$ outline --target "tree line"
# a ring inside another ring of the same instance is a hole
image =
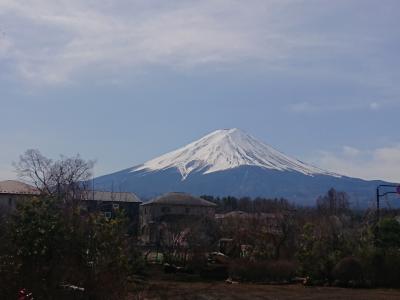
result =
[[[274,198],[274,199],[259,197],[255,198],[245,197],[238,198],[233,196],[219,197],[215,197],[211,195],[202,195],[201,198],[208,201],[215,203],[217,205],[216,209],[216,213],[225,213],[233,211],[241,211],[251,213],[258,212],[262,212],[267,213],[277,211],[283,209],[293,210],[296,207],[287,200],[283,198]]]

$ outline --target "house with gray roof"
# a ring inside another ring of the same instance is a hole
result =
[[[137,229],[139,222],[139,205],[142,203],[138,196],[133,193],[129,192],[121,192],[99,191],[95,191],[84,191],[81,195],[81,205],[85,207],[90,212],[94,212],[98,211],[104,214],[106,218],[114,218],[117,212],[123,210],[129,219],[132,230],[137,234]]]
[[[159,237],[160,225],[165,222],[172,222],[183,219],[194,220],[207,217],[214,218],[216,204],[205,200],[185,193],[171,192],[155,198],[145,203],[141,204],[140,209],[140,230],[141,240],[145,243],[156,243]]]

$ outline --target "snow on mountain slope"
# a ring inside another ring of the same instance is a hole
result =
[[[231,169],[241,166],[257,166],[262,168],[283,171],[295,171],[309,176],[318,175],[326,175],[340,177],[340,175],[328,172],[287,156],[268,145],[261,142],[244,132],[236,128],[232,129],[217,130],[196,141],[176,150],[151,160],[139,166],[132,169],[131,172],[140,171],[146,171],[150,172],[172,168],[177,168],[182,176],[182,180],[186,179],[189,174],[193,172],[202,172],[202,174],[206,174],[224,170]]]

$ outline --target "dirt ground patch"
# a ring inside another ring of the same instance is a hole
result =
[[[249,299],[253,300],[260,299],[280,300],[293,299],[300,300],[317,299],[328,300],[333,299],[370,300],[383,300],[400,299],[400,290],[384,289],[352,289],[329,287],[305,287],[299,284],[285,285],[269,285],[247,284],[229,284],[221,282],[213,283],[209,283],[199,282],[191,283],[167,281],[157,281],[149,283],[147,287],[140,291],[131,294],[129,299],[146,300],[166,299],[191,300],[223,300],[238,299],[236,300]]]

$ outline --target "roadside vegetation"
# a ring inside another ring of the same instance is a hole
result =
[[[270,232],[264,219],[240,219],[232,218],[223,223],[218,223],[214,220],[203,220],[197,224],[182,223],[171,228],[173,240],[178,241],[180,236],[184,243],[160,244],[158,258],[152,261],[128,233],[128,223],[122,212],[113,219],[106,219],[102,214],[86,214],[77,206],[49,197],[39,197],[21,205],[12,216],[2,218],[0,254],[0,293],[12,300],[22,288],[32,292],[36,299],[68,299],[74,295],[75,299],[121,299],[140,286],[136,278],[143,280],[158,278],[151,273],[155,262],[167,273],[173,274],[174,278],[186,281],[222,281],[228,278],[232,282],[244,282],[280,284],[301,281],[306,285],[353,287],[400,287],[400,224],[393,218],[395,211],[388,211],[377,227],[373,221],[374,216],[367,212],[355,214],[350,210],[344,210],[339,214],[319,208],[313,209],[294,209],[287,213],[287,202],[284,209],[277,206],[275,213],[280,217],[273,223],[277,231]],[[219,253],[219,240],[229,237],[229,251],[225,254]],[[330,191],[324,200],[333,201],[334,191]]]
[[[302,277],[305,285],[323,285],[349,287],[400,287],[400,224],[397,218],[399,211],[394,209],[381,211],[381,220],[377,222],[375,210],[355,211],[350,209],[348,196],[344,193],[331,189],[326,195],[317,199],[316,206],[312,208],[296,207],[281,199],[274,200],[260,199],[253,200],[247,199],[204,197],[217,203],[221,212],[229,211],[231,207],[238,207],[242,210],[250,213],[247,218],[230,218],[221,225],[222,236],[231,238],[231,249],[237,249],[230,253],[231,262],[228,274],[235,280],[258,282],[289,282],[295,277]],[[263,213],[272,214],[273,219],[263,218]],[[239,250],[246,244],[246,253]]]

